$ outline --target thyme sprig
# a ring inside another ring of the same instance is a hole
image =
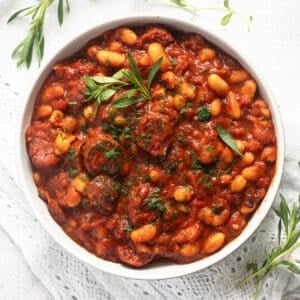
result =
[[[254,297],[256,299],[258,295],[260,284],[267,274],[276,267],[280,267],[288,270],[296,274],[300,274],[300,268],[289,259],[290,254],[296,249],[300,247],[300,240],[299,242],[300,234],[300,196],[297,204],[293,204],[292,208],[290,209],[284,196],[280,195],[281,200],[279,208],[275,212],[279,218],[278,227],[278,244],[277,248],[273,248],[270,252],[266,252],[266,258],[260,267],[256,262],[247,263],[247,270],[253,273],[238,283],[238,287],[254,279],[256,287]],[[282,243],[282,231],[283,227],[285,232],[285,238]]]
[[[7,23],[10,23],[20,15],[31,16],[30,28],[27,35],[16,47],[13,51],[12,58],[17,58],[17,67],[25,64],[28,69],[31,64],[34,50],[35,48],[39,64],[40,64],[44,54],[45,37],[44,36],[44,27],[46,12],[49,6],[51,6],[54,0],[43,0],[38,2],[34,5],[23,8],[14,13],[8,20]],[[57,16],[59,24],[62,25],[64,16],[64,5],[67,11],[70,9],[68,0],[58,0]]]

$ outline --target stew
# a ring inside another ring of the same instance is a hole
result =
[[[94,254],[106,260],[123,263],[135,267],[140,267],[159,259],[167,259],[180,263],[196,261],[217,251],[240,234],[266,194],[275,171],[276,159],[276,140],[270,109],[259,93],[255,80],[237,61],[197,34],[176,31],[158,24],[149,24],[137,28],[122,27],[106,32],[90,42],[73,56],[55,64],[50,74],[43,84],[37,97],[31,123],[26,132],[26,140],[34,178],[40,198],[46,202],[53,218],[72,239]]]

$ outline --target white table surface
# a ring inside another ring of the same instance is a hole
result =
[[[196,22],[208,27],[224,36],[242,49],[258,66],[271,86],[281,111],[286,133],[287,155],[300,161],[300,98],[299,94],[300,46],[300,0],[294,0],[285,1],[279,0],[231,0],[231,5],[245,15],[252,15],[254,19],[252,30],[248,33],[245,27],[238,18],[234,18],[229,26],[225,27],[219,26],[219,16],[213,13],[206,12],[202,13]],[[49,11],[49,19],[45,25],[46,43],[44,64],[57,49],[57,45],[64,43],[91,26],[115,16],[127,16],[122,13],[122,8],[116,9],[117,3],[124,8],[123,12],[141,15],[151,14],[156,15],[163,14],[167,16],[170,12],[161,8],[157,1],[148,0],[147,4],[143,0],[135,1],[122,1],[70,0],[72,12],[65,18],[65,22],[62,28],[56,25],[56,10],[53,6]],[[24,258],[21,251],[8,236],[4,228],[0,228],[0,299],[52,299],[50,293],[32,273]],[[4,23],[8,16],[16,10],[33,1],[10,1],[0,0],[0,90],[9,85],[11,89],[17,92],[16,101],[23,102],[22,96],[25,90],[29,87],[38,70],[35,62],[30,70],[22,69],[16,70],[15,62],[10,59],[10,53],[16,44],[26,32],[27,24],[22,18],[9,26]],[[21,105],[16,104],[15,114],[7,117],[0,96],[0,120],[8,120],[1,123],[0,132],[0,162],[7,166],[13,177],[17,177],[14,161],[14,139],[8,134],[10,120],[18,118],[18,109]],[[300,299],[300,281],[296,278],[290,284],[286,293],[286,299]],[[213,6],[222,4],[221,0],[214,1],[189,1],[199,4]],[[191,19],[190,15],[186,12],[179,12],[180,17],[184,19]],[[150,10],[150,3],[154,5]]]

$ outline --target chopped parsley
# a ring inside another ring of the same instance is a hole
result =
[[[192,162],[191,169],[194,170],[198,170],[203,168],[203,167],[202,163],[198,160],[196,160]]]
[[[157,210],[161,213],[162,213],[166,210],[166,206],[162,204],[161,203],[161,199],[160,197],[156,197],[152,199],[151,199],[148,206],[150,210]]]
[[[178,136],[178,141],[182,143],[186,146],[188,145],[188,143],[186,139],[182,133],[181,132]]]
[[[120,156],[120,152],[114,149],[106,152],[105,153],[105,157],[109,159],[113,159],[119,156]]]
[[[179,160],[179,161],[171,163],[167,166],[167,172],[168,174],[172,174],[177,168],[178,165],[182,163],[182,160]]]
[[[209,110],[208,106],[204,105],[206,106],[204,106],[201,108],[200,109],[198,112],[198,117],[199,121],[206,121],[210,118],[211,114],[210,110]]]
[[[105,132],[107,132],[111,133],[112,137],[116,140],[119,141],[120,136],[122,132],[122,128],[116,126],[112,124],[109,124],[105,123],[101,125],[103,126],[102,127]]]
[[[188,109],[192,107],[192,103],[187,103],[185,107],[179,112],[184,115]]]
[[[124,231],[131,232],[133,230],[133,226],[131,225],[127,225],[124,227]]]
[[[174,58],[173,57],[170,61],[170,62],[172,66],[176,66],[177,64],[177,60]]]
[[[123,135],[124,139],[129,139],[131,137],[130,128],[129,127],[125,127],[123,131]]]
[[[205,174],[198,180],[198,184],[200,185],[206,182],[207,184],[210,179],[210,175],[206,174]]]
[[[71,161],[75,161],[77,155],[76,154],[75,148],[72,146],[69,148],[69,153],[70,159]]]
[[[71,177],[75,177],[78,173],[78,170],[77,170],[73,168],[69,168],[68,171]]]
[[[221,213],[223,210],[223,206],[219,205],[214,205],[212,208],[212,212],[217,215]]]

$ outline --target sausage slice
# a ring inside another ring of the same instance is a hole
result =
[[[149,113],[142,117],[137,126],[136,131],[136,135],[137,143],[141,148],[149,153],[154,156],[161,156],[166,154],[167,149],[171,143],[171,134],[173,133],[173,129],[170,120],[168,116],[158,113]]]
[[[87,187],[87,195],[90,200],[93,201],[93,205],[96,205],[98,209],[99,208],[105,211],[109,212],[113,211],[114,206],[115,202],[119,195],[119,185],[115,180],[110,177],[106,175],[99,175],[92,180]]]
[[[59,160],[58,156],[55,155],[54,150],[54,144],[56,136],[56,131],[50,122],[33,122],[27,130],[26,135],[26,139],[28,147],[28,152],[32,162],[37,168],[46,168],[55,166]]]
[[[113,138],[108,135],[104,134],[101,129],[97,128],[91,131],[82,149],[84,164],[86,168],[90,174],[97,175],[101,173],[114,174],[120,172],[123,168],[123,155],[121,147]]]

